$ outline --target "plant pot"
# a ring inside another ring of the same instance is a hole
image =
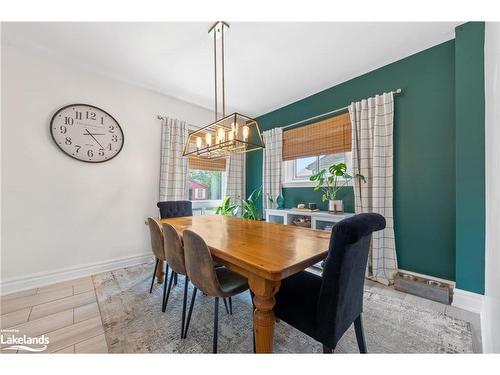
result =
[[[343,201],[341,200],[329,200],[329,204],[328,211],[334,213],[343,212]]]

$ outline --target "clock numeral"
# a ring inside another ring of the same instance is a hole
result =
[[[74,119],[70,117],[67,117],[66,115],[64,122],[67,125],[73,125],[74,121]]]
[[[96,113],[92,112],[86,111],[86,119],[95,120],[96,120]]]
[[[76,153],[79,153],[80,148],[82,147],[78,145],[75,145],[76,151]]]
[[[110,143],[107,148],[111,151],[112,149],[112,144]]]
[[[109,125],[109,133],[114,133],[114,131],[115,127],[113,125]]]
[[[62,125],[61,124],[60,129],[61,134],[66,134],[67,130],[66,126]]]
[[[93,150],[88,150],[87,153],[88,157],[93,157]]]
[[[104,123],[104,117],[101,117],[101,121],[100,119],[101,123],[102,126]]]
[[[112,135],[112,140],[113,142],[117,142],[118,140],[118,136],[116,135]]]
[[[78,120],[82,120],[82,112],[76,111],[75,114],[75,118]]]
[[[100,156],[104,156],[105,155],[104,150],[105,149],[100,148],[98,153]]]
[[[72,144],[71,137],[66,137],[65,139],[65,143],[66,145],[70,145]]]

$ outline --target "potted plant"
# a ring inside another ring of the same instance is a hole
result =
[[[343,212],[343,200],[337,200],[337,194],[341,188],[347,185],[348,182],[354,178],[357,178],[366,183],[365,177],[359,174],[352,176],[347,173],[347,168],[346,163],[339,163],[333,164],[327,168],[321,170],[310,177],[310,180],[318,183],[314,188],[314,190],[323,190],[322,201],[324,202],[328,200],[329,204],[328,208],[329,212]]]
[[[260,213],[256,205],[261,195],[262,191],[262,187],[259,187],[252,192],[249,197],[245,200],[239,198],[235,198],[240,201],[240,205],[234,202],[231,196],[226,196],[223,200],[222,205],[216,208],[216,215],[232,216],[236,216],[239,208],[241,208],[242,217],[246,219],[253,220],[260,220]]]

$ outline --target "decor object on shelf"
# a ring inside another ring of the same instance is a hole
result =
[[[304,208],[300,208],[296,207],[297,208],[291,208],[292,211],[307,212],[319,212],[320,210],[316,208],[316,209],[305,208],[304,206]]]
[[[239,153],[252,151],[265,148],[259,125],[256,120],[247,116],[238,113],[234,113],[226,116],[225,107],[224,45],[224,31],[230,27],[227,23],[220,21],[212,26],[209,30],[209,34],[213,36],[215,83],[215,99],[214,122],[191,133],[190,134],[184,148],[183,156],[188,156],[206,159],[215,159],[225,157],[233,153]],[[222,106],[222,116],[219,120],[218,100],[219,82],[217,75],[218,71],[217,39],[221,39],[221,54],[220,58]]]
[[[50,133],[55,143],[64,153],[73,158],[84,162],[93,163],[97,163],[109,161],[118,155],[123,148],[124,140],[124,134],[118,122],[107,112],[95,106],[86,104],[72,104],[60,108],[53,116],[50,122]]]
[[[354,178],[367,182],[364,176],[359,174],[352,176],[347,173],[347,168],[346,163],[339,163],[333,164],[327,168],[321,170],[310,177],[311,182],[316,180],[317,184],[314,188],[314,190],[322,189],[323,193],[322,198],[322,202],[329,201],[329,211],[334,213],[339,212],[343,212],[343,201],[336,199],[338,191],[345,186],[351,180]],[[343,181],[339,181],[339,177],[343,179]],[[328,171],[329,175],[326,175]]]
[[[311,202],[309,203],[308,204],[308,208],[311,210],[316,210],[317,208],[317,207],[316,203]]]
[[[299,203],[297,206],[298,209],[305,209],[305,204],[303,203]]]
[[[284,197],[280,194],[275,198],[268,194],[268,200],[271,204],[272,207],[275,203],[278,209],[284,209],[285,207],[285,201]]]

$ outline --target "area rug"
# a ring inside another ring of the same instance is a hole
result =
[[[95,275],[93,279],[108,346],[111,353],[210,353],[212,349],[214,300],[198,292],[187,339],[180,338],[184,277],[179,277],[178,285],[172,290],[166,312],[161,312],[162,286],[155,284],[152,295],[149,290],[154,263],[150,263]],[[375,288],[366,288],[364,295],[364,326],[367,345],[369,353],[472,353],[472,333],[469,323],[403,300]],[[218,345],[219,353],[252,353],[252,307],[249,292],[233,297],[233,315],[227,314],[221,301],[219,309],[219,332]],[[322,353],[322,345],[283,322],[278,322],[275,327],[274,349],[275,353]],[[338,344],[335,353],[359,353],[352,326]],[[190,285],[189,296],[192,290]]]

